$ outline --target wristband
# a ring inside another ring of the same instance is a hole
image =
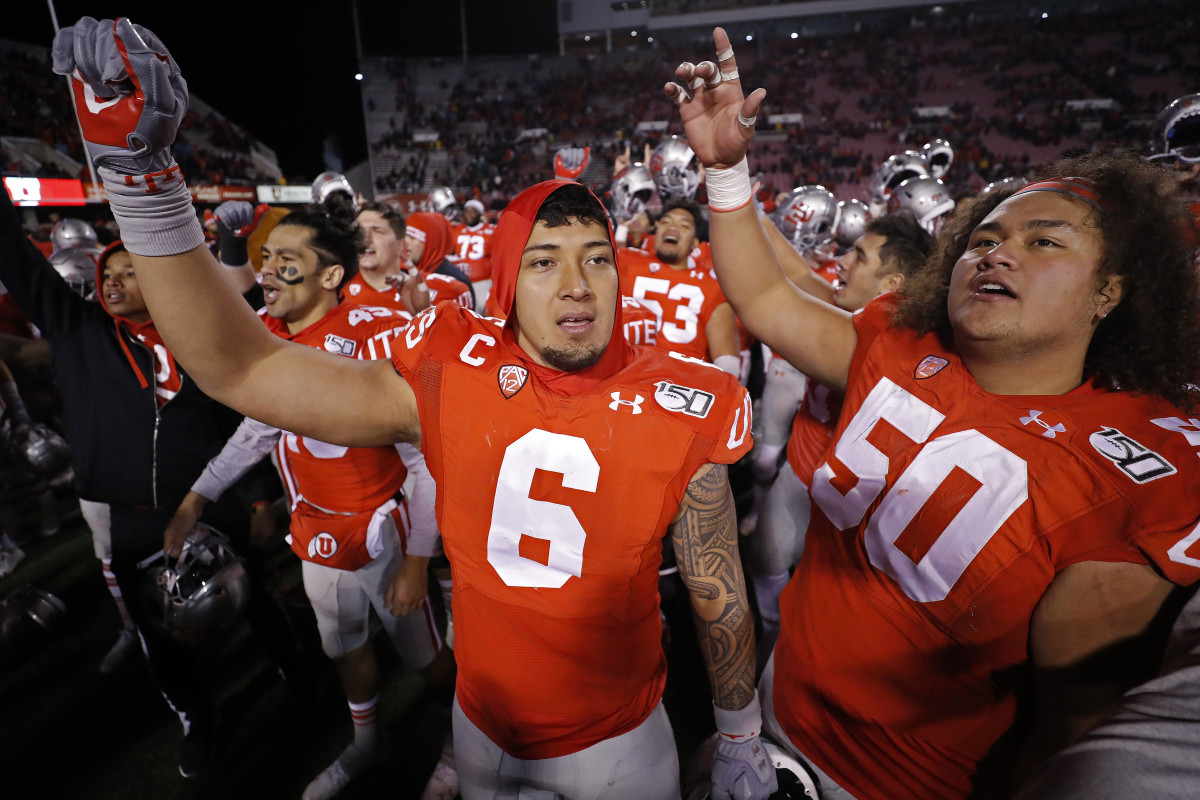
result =
[[[737,379],[740,379],[741,367],[741,361],[740,357],[736,355],[727,354],[718,356],[713,360],[713,365]]]
[[[736,710],[722,709],[714,704],[714,714],[717,730],[721,736],[727,740],[736,742],[745,740],[759,735],[762,727],[762,718],[761,707],[757,690],[751,700],[744,708]]]
[[[223,221],[218,216],[218,251],[222,265],[232,268],[240,268],[249,261],[247,238],[240,236]]]
[[[120,228],[121,239],[128,251],[136,255],[157,257],[174,255],[190,251],[204,244],[204,234],[179,167],[173,163],[166,170],[143,175],[127,175],[105,167],[98,168],[107,194],[112,212]]]
[[[709,167],[705,169],[709,208],[713,211],[722,212],[737,210],[749,204],[752,199],[752,187],[749,175],[747,159],[743,157],[736,165],[725,169]]]

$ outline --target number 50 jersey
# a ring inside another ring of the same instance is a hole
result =
[[[393,363],[417,394],[425,459],[437,483],[438,523],[453,572],[458,701],[467,716],[507,753],[527,760],[567,755],[637,727],[659,703],[665,679],[657,589],[663,536],[694,473],[705,463],[733,463],[751,447],[749,396],[731,377],[714,368],[670,357],[655,348],[638,348],[626,366],[584,389],[564,390],[560,379],[572,376],[532,365],[497,321],[445,303],[422,312],[393,346]]]
[[[979,762],[1011,726],[1024,694],[1031,616],[1056,573],[1076,562],[1097,561],[1151,564],[1171,581],[1187,585],[1200,578],[1200,476],[1197,471],[1200,424],[1161,399],[1083,385],[1064,396],[997,396],[981,390],[955,354],[940,347],[936,338],[889,327],[890,296],[875,300],[854,318],[859,338],[835,439],[812,476],[813,513],[803,559],[781,598],[781,633],[776,650],[775,712],[797,746],[857,797],[966,797]]]

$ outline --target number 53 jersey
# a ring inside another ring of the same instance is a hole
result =
[[[584,388],[562,386],[573,377],[531,364],[499,322],[445,303],[422,312],[393,346],[393,363],[417,394],[424,454],[437,484],[437,518],[453,573],[458,699],[464,712],[493,742],[518,759],[539,759],[567,755],[635,728],[658,705],[665,680],[657,586],[663,536],[694,473],[705,463],[733,463],[751,447],[749,395],[729,376],[712,367],[674,358],[652,347],[638,348],[622,369]]]
[[[1030,621],[1036,606],[1058,571],[1080,561],[1148,563],[1174,583],[1187,585],[1200,578],[1200,477],[1197,473],[1200,424],[1161,399],[1084,385],[1062,396],[996,396],[982,391],[955,354],[940,347],[936,338],[888,327],[892,299],[885,296],[854,317],[859,338],[835,439],[812,476],[813,515],[803,559],[781,598],[782,629],[777,647],[774,707],[782,725],[797,746],[857,797],[963,797],[979,762],[1011,726],[1022,701]]]

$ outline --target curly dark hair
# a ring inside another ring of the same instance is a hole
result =
[[[1123,299],[1095,330],[1085,357],[1085,368],[1091,372],[1097,385],[1161,396],[1184,410],[1192,410],[1200,400],[1196,385],[1200,380],[1200,291],[1196,266],[1196,221],[1178,195],[1172,177],[1159,166],[1130,155],[1094,154],[1060,160],[1043,171],[1040,177],[1071,176],[1092,179],[1106,211],[1090,215],[1101,233],[1103,253],[1098,269],[1099,281],[1116,274],[1123,278]],[[965,251],[971,233],[1013,190],[993,191],[960,204],[952,223],[943,230],[935,255],[904,285],[892,324],[922,334],[934,332],[947,348],[954,341],[946,304],[952,269]]]

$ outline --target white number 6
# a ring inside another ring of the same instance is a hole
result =
[[[572,509],[568,505],[532,499],[529,495],[535,472],[539,469],[562,474],[564,488],[595,493],[600,466],[583,438],[534,429],[508,446],[499,472],[487,545],[489,562],[506,585],[520,587],[561,588],[571,576],[581,576],[586,533]],[[522,556],[519,551],[522,535],[549,541],[549,552],[546,565]]]

